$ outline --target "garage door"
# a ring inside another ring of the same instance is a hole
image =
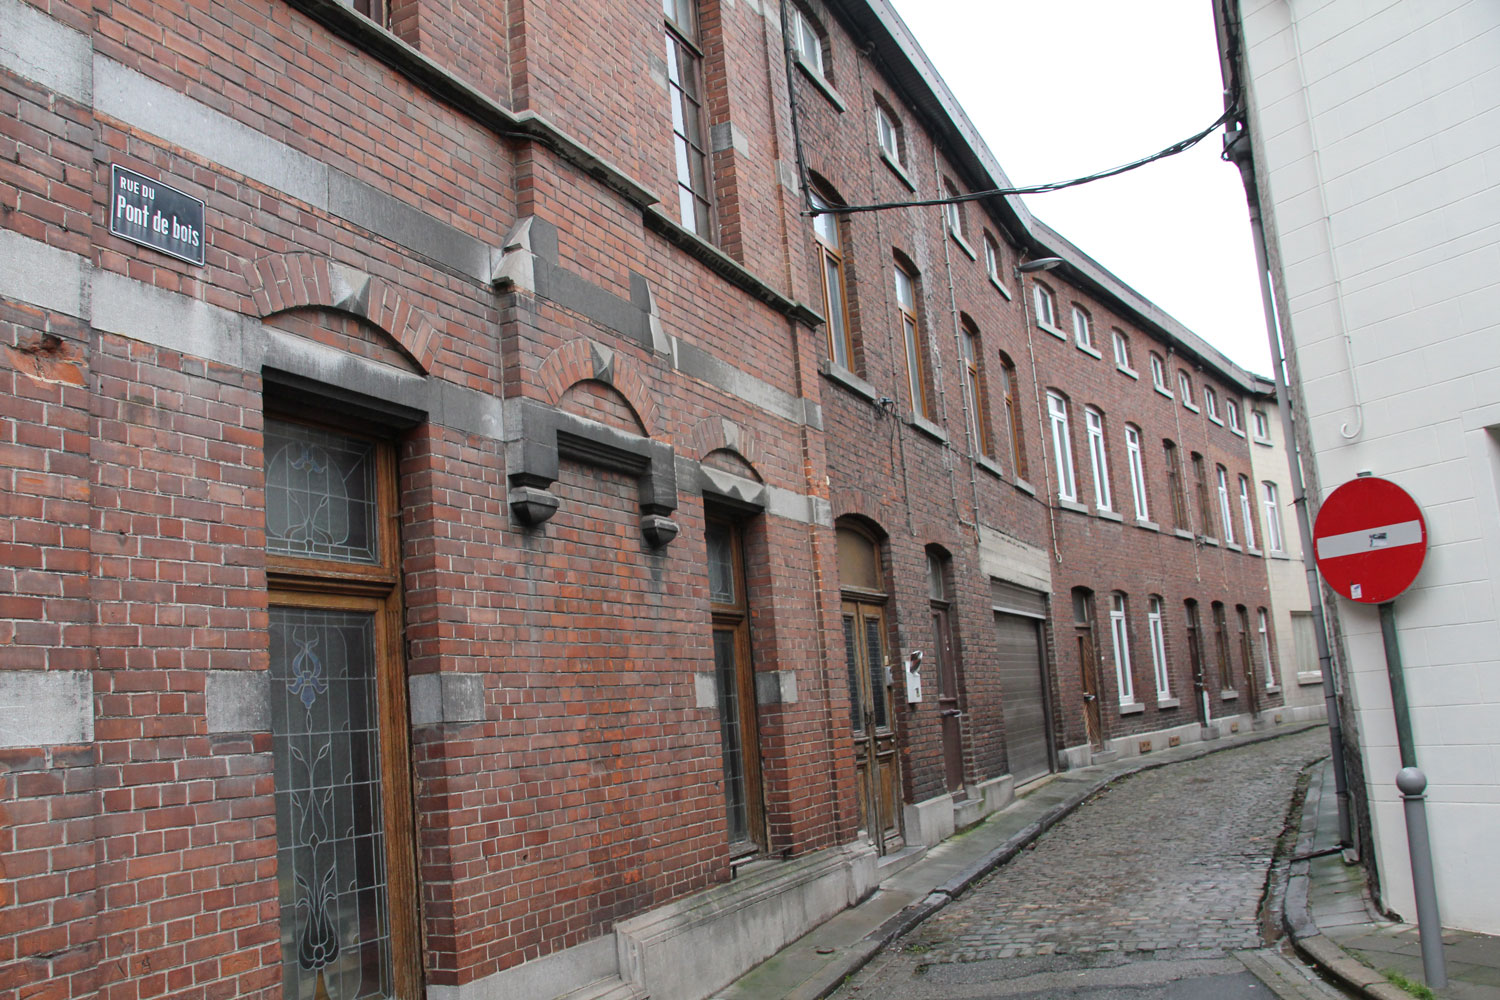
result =
[[[999,651],[999,671],[1007,752],[1011,774],[1018,783],[1049,773],[1051,769],[1049,718],[1044,680],[1041,635],[1042,620],[1026,616],[996,611],[995,620]]]

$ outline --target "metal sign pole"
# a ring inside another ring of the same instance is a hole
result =
[[[1441,923],[1437,899],[1425,802],[1426,777],[1417,765],[1394,614],[1394,600],[1379,604],[1379,613],[1402,767],[1396,778],[1398,789],[1402,792],[1424,973],[1428,986],[1441,989],[1447,985]]]

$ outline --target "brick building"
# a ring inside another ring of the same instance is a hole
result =
[[[1255,381],[1008,198],[851,213],[851,205],[943,198],[1005,185],[1004,173],[886,4],[665,0],[664,4],[247,2],[89,6],[0,0],[0,404],[5,520],[0,526],[0,900],[0,985],[45,996],[702,996],[870,889],[888,867],[1007,802],[1015,784],[1109,753],[1135,753],[1279,716],[1268,678],[1267,579],[1243,405]]]

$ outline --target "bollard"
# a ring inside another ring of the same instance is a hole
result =
[[[1423,772],[1415,766],[1407,766],[1398,771],[1396,783],[1403,796],[1414,891],[1417,909],[1419,934],[1425,979],[1429,987],[1441,989],[1447,986],[1441,924],[1435,886],[1424,794],[1427,781]]]

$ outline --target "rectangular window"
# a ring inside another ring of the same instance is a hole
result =
[[[1204,398],[1208,419],[1218,422],[1222,422],[1218,412],[1218,399],[1216,391],[1212,386],[1204,386]]]
[[[1239,498],[1247,548],[1256,548],[1255,522],[1249,480],[1245,475],[1238,476]]]
[[[702,65],[695,0],[663,0],[669,93],[673,126],[679,206],[682,225],[706,240],[713,240],[711,180],[706,149],[701,73]]]
[[[1275,483],[1263,480],[1262,485],[1266,524],[1267,543],[1269,551],[1279,553],[1284,551],[1281,516],[1278,493]]]
[[[890,160],[899,165],[903,163],[901,153],[899,128],[891,114],[883,107],[877,104],[876,108],[877,130],[877,139],[880,149]]]
[[[1075,501],[1077,497],[1069,427],[1067,401],[1057,394],[1049,392],[1047,396],[1048,410],[1058,483],[1058,495],[1061,500]]]
[[[968,411],[970,432],[977,454],[988,456],[990,452],[986,415],[983,406],[982,382],[979,361],[981,355],[978,333],[971,328],[966,327],[961,330],[960,338],[963,366],[962,372],[966,406]]]
[[[1075,340],[1078,346],[1091,350],[1094,350],[1089,316],[1080,308],[1074,306],[1072,313]]]
[[[1225,606],[1220,602],[1213,602],[1212,610],[1215,632],[1216,657],[1221,690],[1227,692],[1235,689],[1231,657],[1231,646]]]
[[[1038,282],[1033,285],[1035,307],[1037,312],[1037,323],[1041,326],[1052,329],[1056,329],[1056,314],[1055,301],[1052,291],[1045,286]]]
[[[903,329],[903,339],[906,355],[910,397],[914,414],[930,418],[930,405],[926,388],[925,354],[926,348],[917,316],[915,293],[915,278],[898,264],[894,270],[898,309]]]
[[[1258,630],[1263,660],[1265,664],[1265,681],[1267,689],[1277,687],[1277,682],[1268,613],[1266,609],[1262,608],[1257,611],[1258,619]]]
[[[808,68],[812,70],[820,77],[827,77],[824,50],[821,36],[806,14],[799,8],[793,7],[791,13],[796,51]]]
[[[1270,439],[1270,425],[1266,413],[1262,410],[1256,409],[1252,411],[1253,430],[1254,434],[1257,439],[1266,440]]]
[[[1183,531],[1191,531],[1183,475],[1180,465],[1180,455],[1177,447],[1172,441],[1164,439],[1163,443],[1165,460],[1167,468],[1169,492],[1171,498],[1175,529]]]
[[[1150,357],[1152,381],[1155,389],[1169,397],[1172,393],[1167,384],[1167,378],[1164,363],[1160,356],[1152,353]]]
[[[1139,430],[1135,426],[1127,425],[1125,434],[1126,438],[1127,456],[1136,519],[1149,522],[1150,518],[1140,436]]]
[[[995,241],[986,234],[984,241],[984,261],[987,275],[997,284],[1003,284],[1000,273],[999,252]]]
[[[1241,421],[1240,408],[1238,402],[1232,399],[1226,399],[1226,413],[1230,429],[1235,433],[1243,435],[1243,427]]]
[[[961,204],[955,201],[948,201],[943,207],[948,230],[962,241],[965,237],[965,218]],[[953,199],[958,197],[959,193],[952,181],[945,178],[943,182],[943,191],[946,198]]]
[[[1232,545],[1236,543],[1232,523],[1229,488],[1227,477],[1227,471],[1223,465],[1216,466],[1217,490],[1221,519],[1223,527],[1223,538],[1225,542]]]
[[[1178,387],[1183,407],[1195,412],[1199,412],[1197,405],[1193,402],[1193,391],[1190,377],[1185,370],[1179,369],[1178,376]]]
[[[1126,604],[1124,595],[1117,593],[1111,596],[1111,628],[1120,705],[1129,705],[1135,703],[1130,657],[1126,616]]]
[[[1150,634],[1151,650],[1156,682],[1158,701],[1171,698],[1169,671],[1166,652],[1161,598],[1152,596],[1148,604],[1148,629]]]
[[[839,215],[829,212],[824,212],[813,217],[813,226],[821,262],[826,323],[830,356],[834,363],[849,371],[854,370],[854,355],[848,315],[844,276],[844,268]],[[813,209],[826,209],[830,207],[828,202],[815,193],[809,193],[809,199]]]
[[[1017,389],[1017,377],[1015,367],[1003,354],[1001,360],[1001,372],[1003,381],[1006,421],[1012,447],[1012,457],[1015,475],[1020,479],[1025,480],[1029,478],[1029,471],[1022,428],[1021,411]]]
[[[1292,631],[1296,654],[1296,668],[1299,674],[1310,674],[1316,676],[1321,675],[1321,667],[1318,652],[1314,618],[1310,612],[1292,611],[1291,615]]]
[[[283,992],[288,996],[416,996],[420,981],[406,676],[401,647],[400,555],[391,527],[398,518],[394,450],[383,442],[270,418],[265,421],[265,459],[270,706],[280,904]]]
[[[1118,367],[1128,371],[1133,371],[1130,357],[1128,340],[1123,332],[1115,329],[1112,333],[1114,356]]]
[[[1192,467],[1195,480],[1195,488],[1200,524],[1200,534],[1205,537],[1213,537],[1213,518],[1205,462],[1201,454],[1194,452],[1191,456]]]
[[[1086,420],[1086,433],[1095,486],[1095,498],[1097,507],[1101,510],[1113,510],[1102,413],[1090,406],[1085,412]]]

